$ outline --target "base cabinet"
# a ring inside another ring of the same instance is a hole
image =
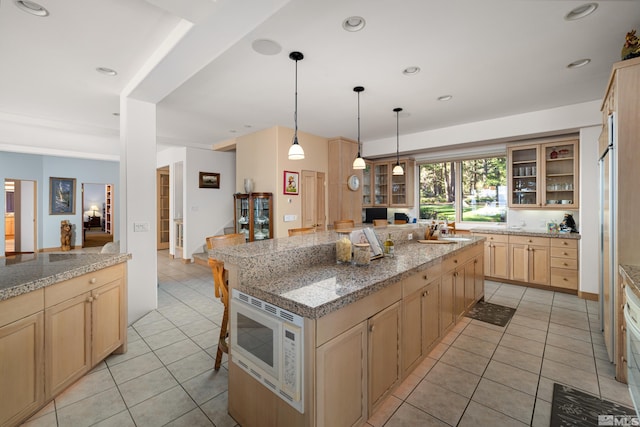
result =
[[[509,252],[510,256],[509,261],[511,267],[510,272],[510,279],[525,282],[542,285],[549,285],[550,267],[550,251],[548,238],[519,236],[511,236],[509,239]]]
[[[318,427],[335,427],[362,425],[367,419],[368,408],[367,401],[367,362],[368,336],[367,321],[364,321],[319,347],[316,352],[317,374],[317,422]]]
[[[0,327],[0,388],[3,392],[0,401],[0,425],[5,426],[18,425],[21,421],[39,408],[44,402],[44,348],[43,344],[44,318],[42,311]]]
[[[403,298],[402,345],[402,372],[403,376],[412,371],[440,338],[440,278],[433,280],[418,290]]]
[[[373,408],[380,404],[400,379],[400,359],[401,305],[399,301],[369,319],[368,324],[368,370],[369,392],[369,413],[373,413]]]
[[[0,400],[0,426],[18,425],[114,351],[126,352],[126,288],[125,263],[103,269],[68,280],[0,302],[0,390],[7,391]]]

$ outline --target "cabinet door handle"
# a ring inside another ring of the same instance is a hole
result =
[[[532,240],[530,239],[527,241],[530,243],[532,243]]]
[[[457,265],[458,261],[457,258],[456,260],[455,258],[454,263],[456,263]]]
[[[93,302],[93,298],[90,296],[89,295],[86,299],[87,304],[88,303],[92,303]]]
[[[375,327],[376,326],[372,325],[370,327],[370,332],[374,332]]]
[[[562,264],[565,266],[569,266],[568,265],[566,262]]]
[[[563,255],[568,256],[568,253],[564,252],[563,251]]]
[[[621,325],[621,330],[623,333],[626,332],[626,328],[625,325]]]
[[[93,296],[94,301],[95,300],[97,300],[100,295],[97,293]]]
[[[97,280],[94,276],[94,278],[91,278],[89,281],[90,284],[94,284],[98,281]]]
[[[428,280],[428,276],[426,273],[423,277],[424,280]]]
[[[569,280],[565,277],[564,279],[563,277],[563,281],[567,281]]]
[[[567,245],[569,244],[566,242],[562,242],[562,244],[566,246]]]

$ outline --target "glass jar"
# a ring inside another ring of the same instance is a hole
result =
[[[353,245],[354,247],[354,262],[356,266],[364,266],[369,265],[371,256],[370,253],[370,245],[367,243],[357,243]]]
[[[352,246],[350,238],[350,232],[342,232],[338,231],[338,239],[336,242],[336,264],[350,264],[352,261]]]

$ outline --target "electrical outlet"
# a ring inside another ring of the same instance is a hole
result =
[[[408,233],[407,238],[409,239],[407,240],[411,240],[413,239],[413,235],[412,233]]]
[[[134,222],[134,232],[149,232],[150,230],[150,224],[147,222]]]

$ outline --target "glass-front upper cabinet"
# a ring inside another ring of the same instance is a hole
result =
[[[510,192],[508,205],[511,207],[540,207],[538,179],[539,173],[538,167],[539,149],[539,145],[532,146],[528,146],[508,147],[508,153],[509,165],[508,172],[510,187]]]
[[[414,167],[414,161],[400,160],[400,164],[404,171],[404,175],[391,175],[390,202],[389,206],[408,206],[412,204]],[[391,162],[389,168],[391,171],[397,162]]]
[[[578,146],[577,141],[558,141],[558,142],[543,144],[541,154],[543,157],[545,186],[544,187],[545,196],[542,203],[548,207],[556,207],[565,209],[578,207],[578,180],[577,176],[578,164]]]
[[[366,166],[364,170],[363,169],[362,187],[363,207],[370,207],[373,205],[372,192],[372,169],[373,167],[371,162],[364,161]]]
[[[389,206],[388,194],[389,195],[388,185],[389,181],[389,163],[375,163],[374,166],[374,206]]]
[[[533,145],[508,147],[509,166],[508,170],[509,182],[509,208],[542,208],[575,209],[579,207],[578,194],[579,177],[578,170],[578,140],[563,140]]]
[[[244,234],[247,241],[263,240],[273,238],[272,203],[272,193],[252,193],[248,194],[235,194],[234,199],[235,205],[234,216],[235,232]]]

